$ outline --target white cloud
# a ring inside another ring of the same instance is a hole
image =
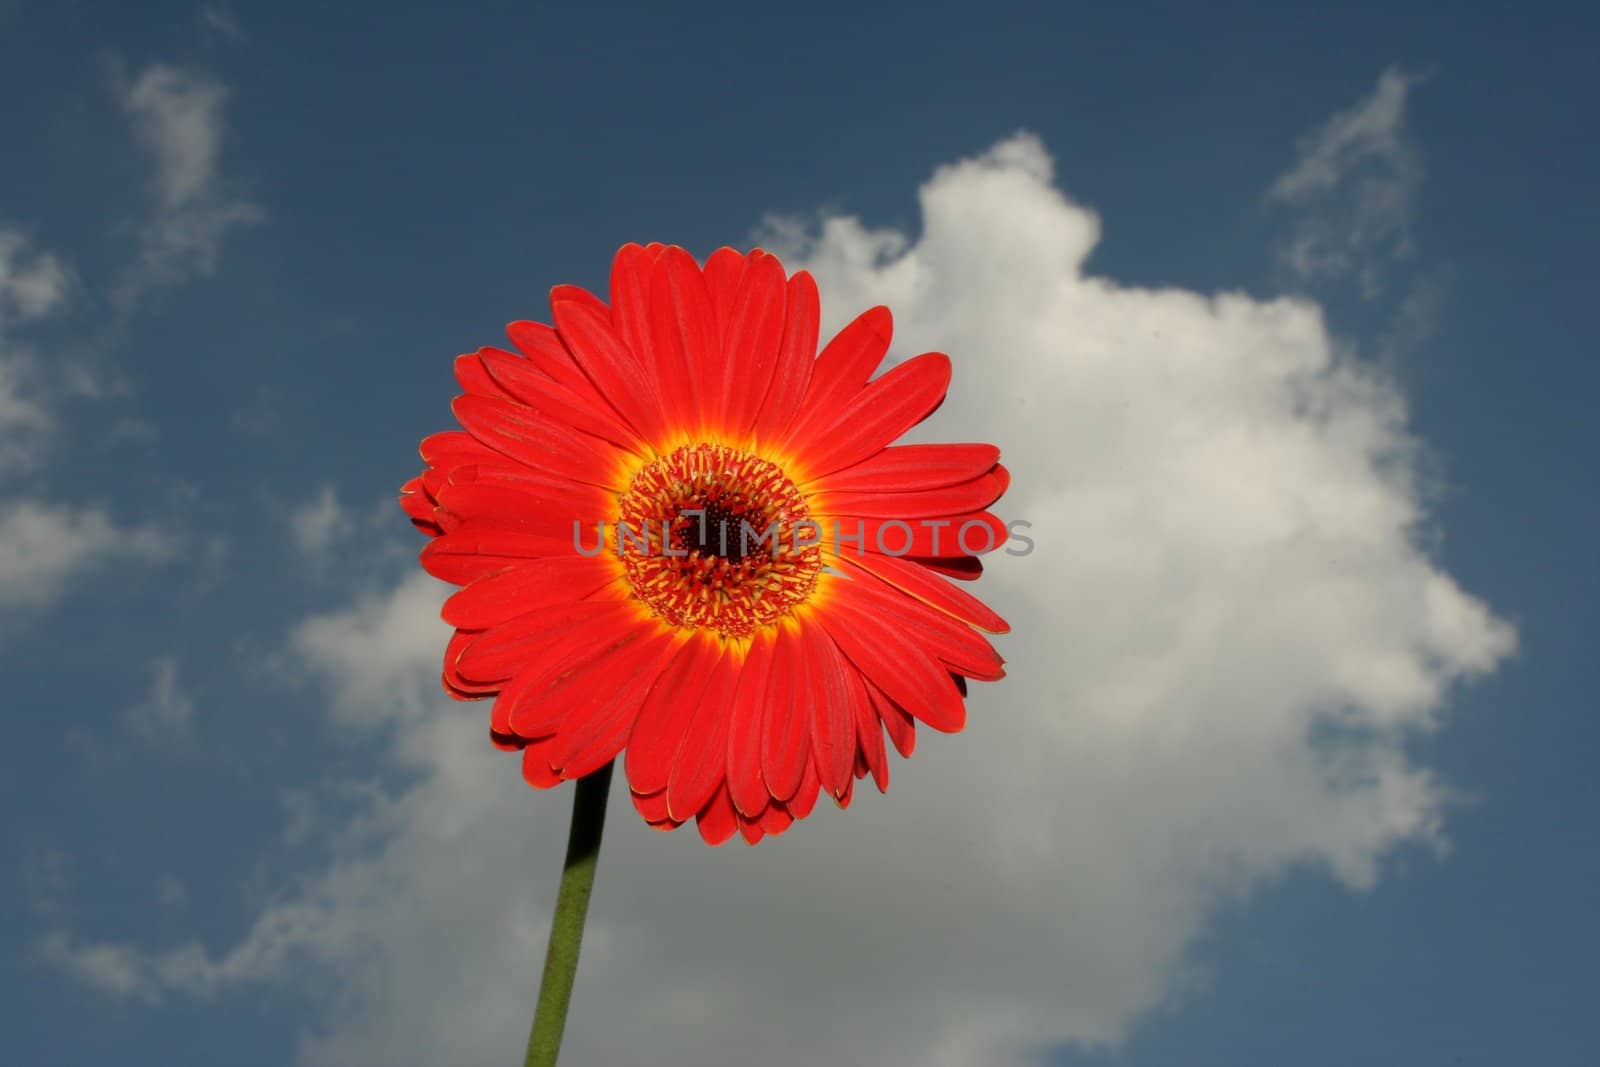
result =
[[[151,1003],[160,1002],[160,988],[157,984],[147,981],[141,973],[141,962],[137,954],[124,946],[102,945],[75,945],[65,933],[54,932],[41,940],[34,948],[34,955],[40,960],[73,977],[113,995],[129,997]]]
[[[291,509],[287,517],[290,533],[296,548],[305,555],[318,556],[324,554],[353,529],[353,521],[340,504],[336,489],[331,485],[324,485],[314,497]]]
[[[154,562],[168,558],[175,548],[173,536],[153,526],[119,527],[102,508],[93,507],[76,508],[33,500],[21,500],[0,506],[0,605],[9,609],[42,607],[58,598],[72,579],[96,567],[117,560]]]
[[[223,131],[222,110],[227,91],[217,83],[169,66],[157,65],[144,69],[128,89],[123,102],[143,143],[154,154],[162,202],[169,208],[180,208],[206,194],[214,177]]]
[[[364,507],[349,504],[334,484],[326,483],[299,500],[287,501],[271,493],[263,493],[263,503],[274,520],[282,524],[288,543],[310,569],[309,574],[322,583],[335,578],[350,587],[365,588],[374,577],[388,578],[399,559],[415,557],[414,546],[402,546],[393,539],[395,506],[393,497],[387,494]]]
[[[12,322],[41,318],[61,308],[70,288],[70,273],[52,253],[31,251],[28,240],[16,230],[0,229],[0,476],[31,468],[38,462],[46,434],[54,422],[40,400],[29,395],[34,363],[26,350],[18,347],[7,334]]]
[[[23,235],[13,230],[0,230],[0,325],[13,316],[26,319],[40,317],[57,308],[65,298],[71,280],[68,273],[56,256],[41,252],[25,255],[29,243]]]
[[[956,357],[955,389],[928,436],[999,441],[1016,478],[1005,514],[1033,522],[1036,553],[996,558],[980,589],[1013,622],[1007,682],[975,686],[968,731],[955,739],[926,734],[887,796],[861,795],[848,813],[824,809],[779,841],[709,850],[687,831],[663,836],[643,827],[618,789],[569,1036],[572,1062],[631,1064],[749,1063],[1008,1064],[1053,1041],[1115,1042],[1137,1016],[1172,994],[1193,943],[1217,908],[1295,867],[1319,868],[1356,890],[1376,884],[1384,855],[1403,843],[1439,841],[1444,789],[1404,746],[1415,731],[1436,728],[1453,684],[1489,671],[1514,648],[1513,632],[1427,559],[1403,402],[1391,384],[1335,354],[1318,308],[1309,302],[1130,288],[1083,272],[1101,223],[1055,189],[1051,161],[1037,140],[1018,135],[982,157],[940,169],[920,193],[925,228],[918,238],[837,218],[786,252],[788,265],[816,268],[831,324],[878,301],[894,307],[898,357],[935,347]],[[438,693],[441,586],[421,575],[295,629],[290,647],[331,689],[333,721],[389,741],[388,756],[412,781],[374,802],[360,832],[337,835],[331,865],[262,913],[233,947],[133,954],[114,946],[61,945],[61,962],[113,992],[144,997],[331,972],[344,994],[299,1049],[305,1065],[492,1063],[521,1047],[560,862],[569,794],[535,794],[520,783],[515,759],[487,747],[485,706],[456,707]]]
[[[1315,284],[1354,275],[1366,297],[1380,292],[1385,262],[1411,254],[1410,222],[1416,194],[1423,176],[1422,160],[1404,123],[1408,94],[1422,79],[1392,67],[1382,73],[1373,92],[1350,109],[1336,115],[1301,144],[1297,162],[1274,182],[1266,194],[1269,202],[1293,207],[1300,215],[1292,236],[1280,250],[1284,264],[1300,281]]]
[[[28,384],[32,376],[32,361],[24,353],[6,350],[4,338],[0,336],[0,477],[30,469],[38,464],[48,435],[53,426],[53,419],[38,400],[28,395]]]
[[[333,714],[346,724],[380,725],[400,721],[412,724],[436,708],[439,684],[436,659],[451,631],[438,618],[438,607],[449,587],[418,571],[385,596],[367,595],[347,610],[309,619],[294,628],[289,641],[291,653],[316,667],[334,687]]]
[[[174,657],[166,656],[156,659],[151,666],[152,679],[150,690],[142,701],[125,709],[123,716],[125,724],[144,740],[153,744],[168,744],[185,742],[191,737],[194,713],[193,701],[179,683],[178,664]]]
[[[214,271],[222,238],[234,228],[261,220],[259,207],[232,193],[218,171],[226,134],[224,112],[228,90],[210,77],[159,63],[143,69],[123,90],[121,101],[137,137],[154,160],[157,204],[143,234],[142,260],[137,271],[124,282],[119,299],[127,304],[147,286],[177,282],[195,273],[206,275]]]

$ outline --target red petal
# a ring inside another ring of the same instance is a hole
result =
[[[646,440],[659,440],[661,435],[660,400],[655,380],[637,354],[628,348],[614,328],[608,312],[589,303],[556,298],[552,293],[552,312],[556,328],[574,359],[607,402]]]
[[[626,453],[609,443],[542,416],[515,402],[466,394],[455,399],[452,409],[463,426],[477,439],[504,455],[533,468],[594,485],[620,489],[625,482]]]
[[[549,738],[528,743],[522,750],[522,773],[525,780],[530,786],[541,789],[549,789],[559,784],[562,778],[551,769],[548,760]]]
[[[906,562],[921,566],[950,578],[963,581],[972,581],[981,577],[983,570],[982,562],[978,557],[964,556],[942,557],[920,557],[908,555],[900,558]]]
[[[712,425],[719,425],[736,440],[753,427],[759,408],[771,385],[782,339],[785,315],[786,291],[783,268],[775,257],[753,252],[744,271],[723,335],[724,369],[720,383],[720,411],[712,414],[719,417]]]
[[[937,488],[969,481],[992,471],[999,459],[999,449],[991,444],[940,443],[891,446],[856,464],[817,479],[816,489],[832,492],[904,492]]]
[[[1002,464],[996,464],[992,473],[1000,482],[1002,495],[1011,486],[1011,476],[1009,470]]]
[[[650,272],[663,247],[655,244],[648,249],[630,243],[620,248],[613,261],[610,280],[612,318],[616,330],[626,346],[637,355],[647,372],[659,379],[659,367],[650,334],[649,317]]]
[[[845,553],[839,558],[903,592],[957,619],[992,633],[1009,633],[1009,626],[1006,621],[976,597],[949,583],[922,565],[898,558],[871,553]]]
[[[799,787],[785,805],[795,820],[804,819],[812,812],[821,789],[819,777],[814,763],[808,759]]]
[[[637,793],[661,793],[663,807],[666,803],[665,793],[677,756],[684,743],[696,712],[701,708],[707,687],[722,658],[722,643],[715,638],[696,634],[657,681],[644,703],[628,739],[626,769],[629,785]]]
[[[715,846],[726,842],[738,829],[738,816],[725,785],[714,793],[711,800],[698,812],[697,827],[703,839],[709,844]]]
[[[430,536],[438,537],[443,531],[434,518],[435,501],[424,491],[421,478],[414,478],[403,485],[399,497],[399,502],[402,509],[411,519],[416,528]]]
[[[878,716],[890,741],[902,758],[909,758],[915,750],[915,723],[912,716],[892,700],[868,678],[863,675],[863,681],[874,710]]]
[[[888,696],[917,718],[940,732],[958,732],[965,724],[965,706],[948,673],[912,639],[875,613],[851,609],[842,600],[829,600],[817,614],[844,654]]]
[[[561,635],[575,631],[590,638],[586,643],[594,647],[618,632],[633,633],[627,622],[636,616],[636,609],[623,601],[580,601],[553,609],[533,611],[487,630],[464,648],[454,661],[453,668],[469,681],[489,682],[510,680],[543,663],[545,657],[541,653]],[[517,729],[510,731],[525,737],[541,737],[541,732]]]
[[[835,528],[840,529],[845,536],[838,540],[838,554],[872,552],[897,558],[937,558],[979,555],[999,549],[1007,543],[1008,533],[1005,523],[989,511],[904,520],[872,518],[838,517],[822,525],[827,540],[832,541]]]
[[[752,640],[731,703],[729,716],[726,778],[733,802],[739,810],[751,814],[759,812],[769,797],[762,775],[761,746],[763,721],[776,652],[776,632],[762,629]],[[687,810],[674,803],[674,810]]]
[[[604,691],[612,682],[607,673],[632,662],[641,649],[650,648],[663,631],[647,622],[640,622],[628,611],[550,633],[539,648],[523,664],[496,701],[492,714],[495,729],[531,739],[559,732],[575,706],[579,706],[596,691]]]
[[[463,484],[447,484],[437,493],[441,518],[453,533],[469,523],[479,529],[512,532],[559,542],[567,540],[566,555],[576,554],[577,538],[581,535],[592,536],[600,516],[591,511],[595,503],[590,493],[569,491],[576,487],[545,488],[540,492],[531,487],[474,481]]]
[[[865,770],[872,775],[881,793],[888,788],[889,771],[880,716],[869,695],[866,682],[852,664],[846,664],[845,669],[846,682],[850,690],[850,707],[854,718],[858,757]]]
[[[615,491],[532,469],[499,457],[499,462],[492,464],[479,463],[454,467],[448,479],[448,485],[477,485],[486,489],[509,490],[526,495],[514,507],[556,512],[557,516],[591,525],[615,514],[617,495]],[[478,516],[468,513],[465,517],[469,522]]]
[[[819,714],[818,703],[822,698],[818,680],[808,674],[809,660],[799,627],[781,626],[776,635],[772,672],[762,718],[761,755],[762,776],[770,797],[784,802],[795,794],[811,755],[809,736],[813,716]],[[759,810],[741,806],[741,811],[752,816],[759,814]]]
[[[491,745],[503,751],[523,752],[530,743],[529,739],[519,738],[513,735],[499,733],[491,727],[489,733]]]
[[[648,448],[634,429],[592,390],[580,392],[538,370],[526,359],[501,350],[486,348],[479,351],[479,357],[488,374],[506,395],[555,421],[565,423],[640,455],[647,454]]]
[[[691,720],[671,769],[667,790],[669,809],[679,821],[688,819],[707,802],[715,789],[727,779],[729,741],[735,696],[741,679],[748,669],[749,655],[730,650],[723,655]]]
[[[863,312],[836,335],[817,357],[794,436],[799,437],[810,427],[830,420],[831,413],[855,397],[867,383],[889,350],[893,331],[893,319],[888,308],[880,305]]]
[[[820,304],[816,284],[808,272],[800,271],[788,281],[784,326],[771,384],[760,406],[755,425],[755,435],[760,442],[782,440],[799,409],[808,388],[814,363],[820,322]]]
[[[714,252],[707,260],[703,271],[719,337],[726,337],[726,330],[735,305],[736,295],[746,268],[746,257],[735,249],[724,247]],[[730,366],[732,362],[730,357],[724,356]]]
[[[528,560],[573,554],[572,537],[533,535],[497,529],[468,522],[446,532],[424,546],[419,557],[423,569],[440,580],[462,585]]]
[[[835,582],[831,588],[835,598],[830,606],[847,611],[875,617],[957,672],[981,680],[997,680],[1004,676],[1003,661],[984,637],[966,624],[878,582],[863,580]]]
[[[579,286],[568,284],[552,286],[550,293],[550,303],[560,302],[577,304],[610,320],[610,309],[598,296]]]
[[[498,692],[499,683],[477,683],[461,677],[455,666],[460,653],[481,635],[481,631],[457,631],[449,638],[443,659],[442,680],[445,690],[456,699],[463,700],[480,699]]]
[[[775,836],[784,833],[795,821],[795,817],[784,804],[775,802],[770,804],[759,820],[760,829],[766,834]]]
[[[854,714],[844,672],[854,669],[844,662],[841,654],[825,630],[814,624],[801,624],[799,637],[805,669],[805,686],[814,693],[811,709],[809,736],[812,756],[823,788],[836,797],[849,781],[856,747]]]
[[[636,791],[631,791],[631,798],[636,809],[647,822],[653,825],[660,825],[671,821],[667,809],[666,799],[664,791],[652,794],[642,794]]]
[[[446,474],[450,467],[462,464],[504,458],[463,430],[454,430],[433,434],[423,439],[419,448],[419,453],[427,466],[442,469]]]
[[[856,464],[880,451],[926,417],[942,402],[949,385],[952,368],[948,357],[941,353],[926,353],[902,363],[854,394],[847,402],[833,404],[825,408],[806,408],[788,440],[799,449],[806,477],[812,480]]]
[[[476,353],[459,355],[454,362],[454,371],[456,379],[464,392],[499,398],[504,398],[508,395],[504,389],[494,381]]]
[[[660,387],[667,426],[677,433],[700,434],[703,428],[702,406],[706,396],[715,395],[718,389],[720,342],[714,312],[704,276],[687,251],[672,246],[665,250],[652,271],[650,316],[651,336],[659,363]]]
[[[615,565],[605,560],[571,556],[522,562],[487,577],[479,579],[446,600],[440,615],[450,625],[471,629],[486,629],[526,613],[556,604],[585,598],[616,579]]]
[[[964,483],[919,491],[821,492],[812,497],[811,511],[815,515],[857,516],[906,519],[955,515],[985,509],[1001,497],[1006,484],[992,473]]]
[[[557,699],[571,708],[557,733],[550,757],[552,765],[560,768],[564,778],[581,778],[616,758],[625,745],[649,691],[683,647],[676,635],[661,631],[634,642],[606,662],[584,669],[586,680],[583,685],[564,684]]]
[[[575,360],[558,333],[550,325],[528,321],[519,321],[507,325],[507,335],[514,345],[526,358],[531,368],[548,376],[594,407],[610,408],[609,404]]]
[[[759,842],[765,834],[762,825],[763,818],[772,805],[771,805],[756,817],[747,817],[741,813],[738,817],[738,830],[747,843],[753,845]]]

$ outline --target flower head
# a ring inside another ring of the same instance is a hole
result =
[[[992,444],[893,444],[943,402],[952,367],[943,353],[920,354],[873,378],[890,345],[891,316],[882,306],[859,315],[817,354],[819,307],[816,285],[805,271],[789,276],[771,254],[720,249],[702,267],[679,247],[625,245],[614,258],[608,302],[572,285],[551,291],[552,325],[518,321],[507,330],[516,352],[489,347],[457,358],[454,412],[463,428],[423,440],[424,473],[402,488],[401,505],[430,540],[420,557],[429,574],[461,586],[441,612],[456,632],[445,650],[443,684],[458,699],[493,698],[491,740],[521,753],[524,778],[541,789],[591,773],[623,753],[633,802],[650,824],[668,830],[694,818],[707,842],[780,833],[811,811],[821,792],[847,807],[856,779],[888,787],[887,743],[909,757],[917,722],[948,733],[964,727],[966,680],[1002,678],[1002,661],[983,634],[1005,632],[1004,620],[949,579],[978,578],[981,554],[1005,543],[1007,528],[988,510],[1009,484]]]

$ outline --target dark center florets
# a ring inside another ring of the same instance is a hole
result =
[[[635,593],[660,616],[675,625],[716,630],[737,638],[775,620],[811,595],[821,564],[821,552],[799,526],[809,519],[803,495],[777,465],[747,452],[721,445],[702,444],[683,447],[641,469],[621,499],[619,551]]]

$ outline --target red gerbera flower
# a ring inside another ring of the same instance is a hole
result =
[[[443,685],[457,699],[494,698],[490,736],[498,747],[521,750],[525,780],[541,789],[595,772],[626,750],[626,774],[635,805],[650,824],[668,830],[694,818],[708,843],[780,833],[811,811],[821,790],[846,807],[854,781],[871,774],[881,791],[889,780],[884,734],[903,757],[912,754],[916,721],[948,733],[964,727],[966,679],[1000,679],[1003,661],[980,631],[1006,632],[998,614],[945,578],[973,579],[982,571],[977,555],[1005,543],[1006,526],[988,510],[1009,484],[992,444],[892,444],[943,402],[952,368],[946,355],[927,352],[872,378],[890,345],[891,315],[881,306],[861,314],[816,355],[820,304],[808,273],[787,274],[774,255],[721,249],[701,268],[681,247],[627,245],[613,260],[608,304],[580,287],[558,286],[550,293],[554,326],[520,321],[507,329],[517,353],[489,347],[457,358],[454,412],[463,428],[423,440],[424,473],[402,488],[402,506],[431,540],[420,559],[429,574],[464,587],[445,602],[442,618],[457,629],[444,655]]]

